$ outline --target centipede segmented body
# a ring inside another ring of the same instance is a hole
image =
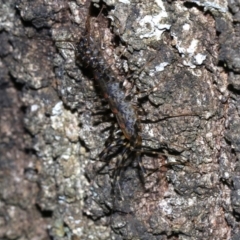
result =
[[[108,65],[102,55],[100,50],[96,48],[96,46],[91,38],[81,38],[79,43],[77,47],[77,53],[76,53],[78,61],[92,71],[93,77],[96,83],[99,87],[101,91],[103,96],[107,101],[113,114],[114,114],[117,120],[118,125],[122,132],[123,136],[113,143],[110,143],[106,148],[100,155],[100,159],[106,157],[109,150],[115,147],[120,146],[125,146],[122,152],[123,156],[121,162],[117,164],[121,167],[125,167],[130,164],[130,156],[134,153],[139,164],[144,172],[141,162],[141,150],[142,146],[141,127],[136,108],[130,101],[126,99],[125,94],[122,88],[120,83],[114,73]]]

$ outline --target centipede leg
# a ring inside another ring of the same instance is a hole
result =
[[[120,140],[109,143],[105,149],[99,154],[99,157],[100,161],[105,158],[107,154],[109,154],[112,149],[122,146],[124,146],[124,142],[123,139],[120,139]]]
[[[146,174],[146,170],[143,165],[142,163],[141,152],[137,152],[136,155],[136,157],[138,164],[140,167],[143,174]]]
[[[120,184],[121,174],[123,170],[124,169],[128,166],[122,166],[124,159],[128,159],[132,153],[132,152],[128,150],[130,149],[125,147],[119,155],[120,158],[118,158],[117,162],[116,166],[117,165],[114,172],[114,176],[112,184],[113,187],[112,188],[113,197],[112,202],[112,206],[110,220],[112,223],[113,212],[118,211],[117,208],[118,207],[115,205],[117,193],[116,195],[116,189],[120,190],[119,191],[119,194],[123,202],[124,198]],[[122,213],[126,213],[128,212],[124,212]]]
[[[127,146],[122,151],[120,155],[119,154],[120,158],[117,159],[117,162],[116,167],[114,171],[114,176],[113,185],[116,186],[117,184],[122,200],[124,200],[124,199],[119,182],[121,178],[121,176],[122,170],[126,168],[130,164],[126,164],[125,166],[124,160],[129,158],[132,153]]]

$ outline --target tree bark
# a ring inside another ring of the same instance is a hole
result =
[[[223,1],[142,1],[91,1],[71,1],[61,0],[42,1],[12,0],[1,3],[0,55],[1,59],[1,107],[0,210],[0,238],[7,239],[203,239],[239,239],[239,216],[240,212],[239,135],[240,129],[239,106],[239,65],[239,3]],[[113,135],[119,128],[90,73],[85,66],[79,66],[75,53],[80,38],[91,38],[109,70],[125,87],[124,92],[130,95],[129,107],[136,109],[142,127],[139,133],[144,139],[142,148],[149,151],[142,153],[142,161],[147,173],[143,174],[133,154],[123,162],[124,168],[116,169],[116,161],[120,161],[121,153],[100,161],[99,155],[113,139]],[[104,114],[95,113],[100,109]]]

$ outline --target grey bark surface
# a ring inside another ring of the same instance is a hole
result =
[[[1,87],[0,102],[1,106],[0,185],[0,239],[146,239],[150,240],[169,239],[239,239],[240,193],[240,174],[239,159],[240,148],[239,85],[240,61],[239,12],[240,4],[236,1],[145,1],[96,1],[82,0],[16,1],[1,1],[0,27]],[[131,103],[138,109],[144,138],[143,147],[166,155],[142,154],[143,165],[147,172],[144,176],[134,158],[129,166],[123,169],[118,177],[118,187],[114,181],[115,157],[107,164],[99,160],[99,155],[105,148],[107,141],[111,140],[112,128],[118,130],[117,122],[107,111],[108,107],[100,94],[96,85],[84,68],[76,64],[75,47],[79,39],[84,36],[88,16],[90,20],[87,37],[92,37],[107,63],[106,69],[110,67],[131,97]],[[106,110],[104,114],[95,114],[99,110]]]

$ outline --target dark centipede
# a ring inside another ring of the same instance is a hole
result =
[[[136,108],[130,101],[126,99],[125,95],[120,83],[114,73],[108,65],[102,55],[100,50],[96,48],[96,46],[91,38],[81,38],[77,46],[76,55],[78,62],[88,68],[92,73],[94,79],[96,83],[99,87],[103,96],[107,101],[113,114],[115,115],[118,124],[124,136],[116,141],[114,146],[111,142],[106,148],[100,155],[100,159],[101,158],[105,157],[111,148],[121,145],[125,147],[121,155],[123,156],[121,161],[118,165],[118,167],[125,167],[129,165],[130,155],[134,154],[143,172],[145,171],[141,163],[141,150],[142,146],[141,127]]]

